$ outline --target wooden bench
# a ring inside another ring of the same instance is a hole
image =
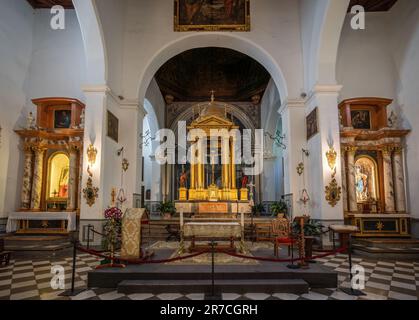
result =
[[[10,261],[11,256],[11,252],[7,251],[4,250],[4,239],[0,239],[0,267],[4,265],[4,266],[8,266]]]

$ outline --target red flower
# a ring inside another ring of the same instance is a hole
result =
[[[105,210],[105,218],[108,219],[114,219],[118,220],[122,218],[123,213],[122,212],[119,208],[113,207]]]

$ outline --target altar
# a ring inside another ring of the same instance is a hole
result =
[[[59,233],[76,231],[76,212],[14,212],[9,214],[6,228],[6,232],[9,233],[15,232],[22,233],[44,233],[47,231],[55,233]],[[59,221],[59,227],[54,229],[46,229],[51,221]],[[38,222],[41,228],[31,226],[31,222]]]

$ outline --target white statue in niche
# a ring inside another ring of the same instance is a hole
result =
[[[28,116],[27,117],[27,129],[29,130],[33,130],[35,127],[35,119],[32,112],[29,112]]]

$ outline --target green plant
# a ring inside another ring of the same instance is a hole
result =
[[[174,203],[172,202],[161,202],[157,207],[157,209],[162,215],[167,214],[175,214],[176,212],[176,208]]]
[[[307,236],[319,236],[322,232],[323,225],[317,221],[310,219],[309,221],[304,224],[304,235]],[[294,221],[292,227],[293,227],[293,231],[296,235],[301,233],[301,227],[299,223],[300,222]]]
[[[287,214],[288,210],[288,206],[287,205],[284,201],[280,200],[282,201],[275,202],[270,206],[271,212],[272,212],[274,216],[281,214]]]
[[[252,214],[255,215],[260,215],[260,214],[265,212],[265,208],[263,204],[261,203],[257,204],[256,203],[253,207],[252,205]]]

